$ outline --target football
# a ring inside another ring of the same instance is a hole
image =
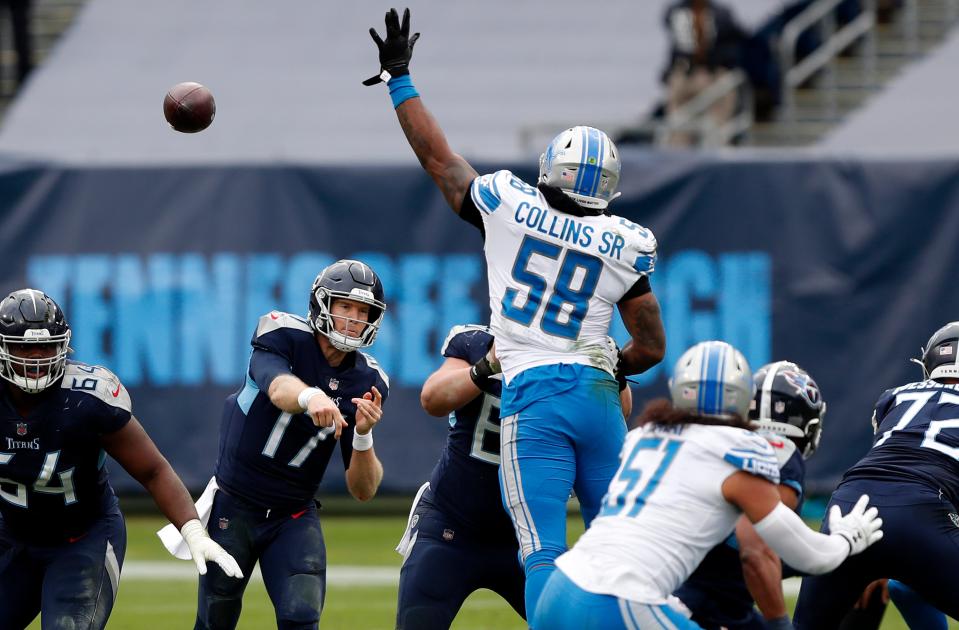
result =
[[[204,130],[212,123],[216,111],[216,107],[213,95],[207,87],[195,82],[183,82],[172,87],[165,96],[163,105],[164,117],[174,130],[184,133],[194,133]]]

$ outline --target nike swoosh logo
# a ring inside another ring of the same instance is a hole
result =
[[[278,320],[278,316],[275,313],[271,312],[270,315],[270,317],[274,320]]]
[[[301,511],[291,515],[291,518],[296,519],[300,518],[303,515],[309,510],[305,509]]]
[[[86,533],[76,537],[68,537],[68,541],[71,545],[72,544],[84,538],[87,534]]]
[[[113,397],[118,397],[121,388],[121,384],[118,384],[118,385],[115,391],[112,392]]]

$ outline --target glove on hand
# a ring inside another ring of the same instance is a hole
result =
[[[364,85],[369,86],[388,81],[392,78],[409,74],[409,64],[411,59],[413,48],[421,34],[417,33],[409,37],[410,23],[410,12],[407,7],[404,12],[401,26],[396,9],[391,9],[385,15],[386,37],[385,41],[380,37],[374,27],[369,29],[370,34],[379,49],[380,73],[363,81]]]
[[[835,505],[829,510],[829,529],[831,534],[843,537],[850,544],[850,556],[860,553],[883,537],[882,527],[882,519],[878,517],[878,510],[875,506],[866,509],[869,499],[868,495],[863,494],[852,509],[843,517],[839,507]]]
[[[242,578],[243,574],[236,560],[218,544],[210,538],[200,521],[196,519],[189,520],[181,527],[180,531],[189,548],[200,575],[205,575],[207,572],[206,561],[214,561],[228,577]]]

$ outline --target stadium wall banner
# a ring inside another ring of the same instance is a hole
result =
[[[427,176],[414,167],[213,166],[188,168],[72,168],[11,162],[0,168],[1,292],[32,285],[59,301],[71,325],[76,359],[112,368],[132,392],[134,412],[190,487],[200,489],[214,470],[222,399],[243,384],[256,318],[273,309],[305,315],[312,279],[326,264],[343,257],[364,259],[384,282],[389,310],[372,353],[391,377],[391,394],[377,436],[377,451],[385,466],[384,491],[411,492],[427,477],[442,448],[448,421],[427,416],[418,403],[419,386],[442,360],[439,350],[451,325],[487,322],[489,311],[481,235],[453,214]],[[666,395],[668,372],[685,347],[704,339],[721,338],[741,349],[753,368],[779,358],[796,361],[816,378],[829,405],[821,448],[808,463],[811,491],[826,493],[871,444],[871,406],[884,389],[921,377],[909,360],[937,327],[959,317],[959,294],[953,288],[959,263],[959,181],[956,163],[745,160],[627,152],[616,213],[652,229],[660,242],[652,284],[661,304],[667,335],[667,357],[662,364],[633,380],[636,410],[653,397]],[[341,462],[333,457],[323,491],[343,491]],[[110,474],[121,492],[139,488],[113,463]],[[629,336],[617,318],[612,335],[622,344]],[[531,182],[536,173],[518,165],[513,172]]]

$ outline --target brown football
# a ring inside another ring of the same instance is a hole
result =
[[[163,105],[164,116],[174,130],[184,133],[195,133],[206,129],[213,121],[216,109],[214,98],[209,89],[199,83],[191,82],[184,82],[173,86],[166,94]]]

